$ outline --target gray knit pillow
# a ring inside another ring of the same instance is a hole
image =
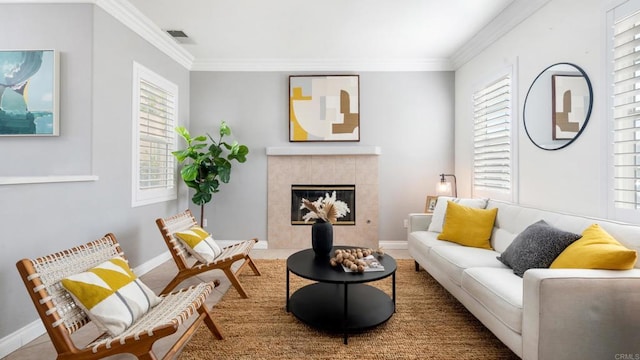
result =
[[[542,219],[523,230],[497,259],[511,268],[516,275],[522,277],[525,271],[531,268],[549,268],[551,264],[559,254],[572,243],[582,237],[580,235],[558,229],[550,225]]]

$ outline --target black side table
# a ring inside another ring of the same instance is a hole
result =
[[[332,267],[329,262],[329,258],[316,258],[312,249],[306,249],[291,255],[287,260],[286,291],[286,309],[303,322],[313,327],[328,331],[339,331],[344,333],[344,344],[348,344],[348,333],[369,329],[387,321],[395,311],[396,300],[395,275],[397,266],[394,258],[386,254],[378,258],[379,262],[384,266],[384,271],[357,273],[345,272],[341,266]],[[290,273],[317,282],[300,288],[290,296]],[[386,278],[392,275],[392,295],[390,296],[383,291],[365,283]],[[346,249],[351,247],[338,246],[333,248],[332,254],[336,249]]]

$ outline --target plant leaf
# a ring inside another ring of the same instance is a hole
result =
[[[191,142],[191,138],[189,133],[187,129],[186,128],[182,126],[179,126],[175,128],[175,129],[178,134],[189,143]]]
[[[174,151],[172,153],[177,160],[181,163],[190,155],[191,151],[190,149],[186,149],[182,150]]]
[[[219,131],[221,137],[225,136],[230,136],[231,134],[231,130],[226,123],[227,122],[222,121]]]
[[[230,176],[231,168],[229,165],[228,167],[223,165],[219,166],[218,167],[218,173],[221,181],[225,183],[228,183],[230,179]]]
[[[181,177],[182,177],[184,181],[191,181],[196,180],[197,177],[199,173],[198,170],[198,166],[194,163],[182,167],[181,172]]]
[[[185,184],[190,188],[197,189],[195,190],[199,189],[199,184],[195,181],[185,181]]]
[[[239,163],[243,163],[247,161],[246,156],[249,152],[249,151],[248,147],[244,145],[240,145],[238,148],[237,152],[233,156],[234,160],[235,158]]]
[[[211,201],[212,196],[210,193],[196,192],[192,198],[192,201],[197,205],[203,205]]]

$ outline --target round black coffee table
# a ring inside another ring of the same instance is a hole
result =
[[[303,322],[311,326],[328,331],[341,331],[344,335],[344,344],[347,344],[348,333],[365,330],[378,325],[388,320],[395,313],[396,296],[395,283],[396,261],[390,256],[385,254],[377,260],[384,266],[384,271],[376,271],[361,273],[353,273],[345,272],[341,266],[332,267],[329,262],[329,258],[317,258],[312,249],[306,249],[291,255],[287,260],[286,291],[287,300],[286,309]],[[300,288],[290,296],[290,273],[317,282]],[[383,279],[392,275],[392,296],[383,291],[366,283],[377,280]],[[343,246],[335,246],[332,252],[340,248],[350,248]]]

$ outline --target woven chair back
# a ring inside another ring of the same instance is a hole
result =
[[[90,321],[86,314],[74,301],[70,295],[61,284],[61,280],[68,276],[90,269],[116,256],[124,256],[118,242],[109,234],[102,238],[87,244],[35,259],[31,261],[35,271],[34,277],[38,277],[41,283],[38,287],[42,298],[41,303],[50,298],[58,315],[58,319],[52,324],[54,328],[62,323],[70,334],[76,331]]]
[[[194,226],[198,225],[190,210],[185,210],[185,211],[171,217],[163,219],[163,227],[166,231],[164,237],[169,249],[171,249],[172,253],[176,262],[181,261],[186,267],[186,258],[190,255],[183,242],[178,239],[174,234],[177,232],[187,230]]]

